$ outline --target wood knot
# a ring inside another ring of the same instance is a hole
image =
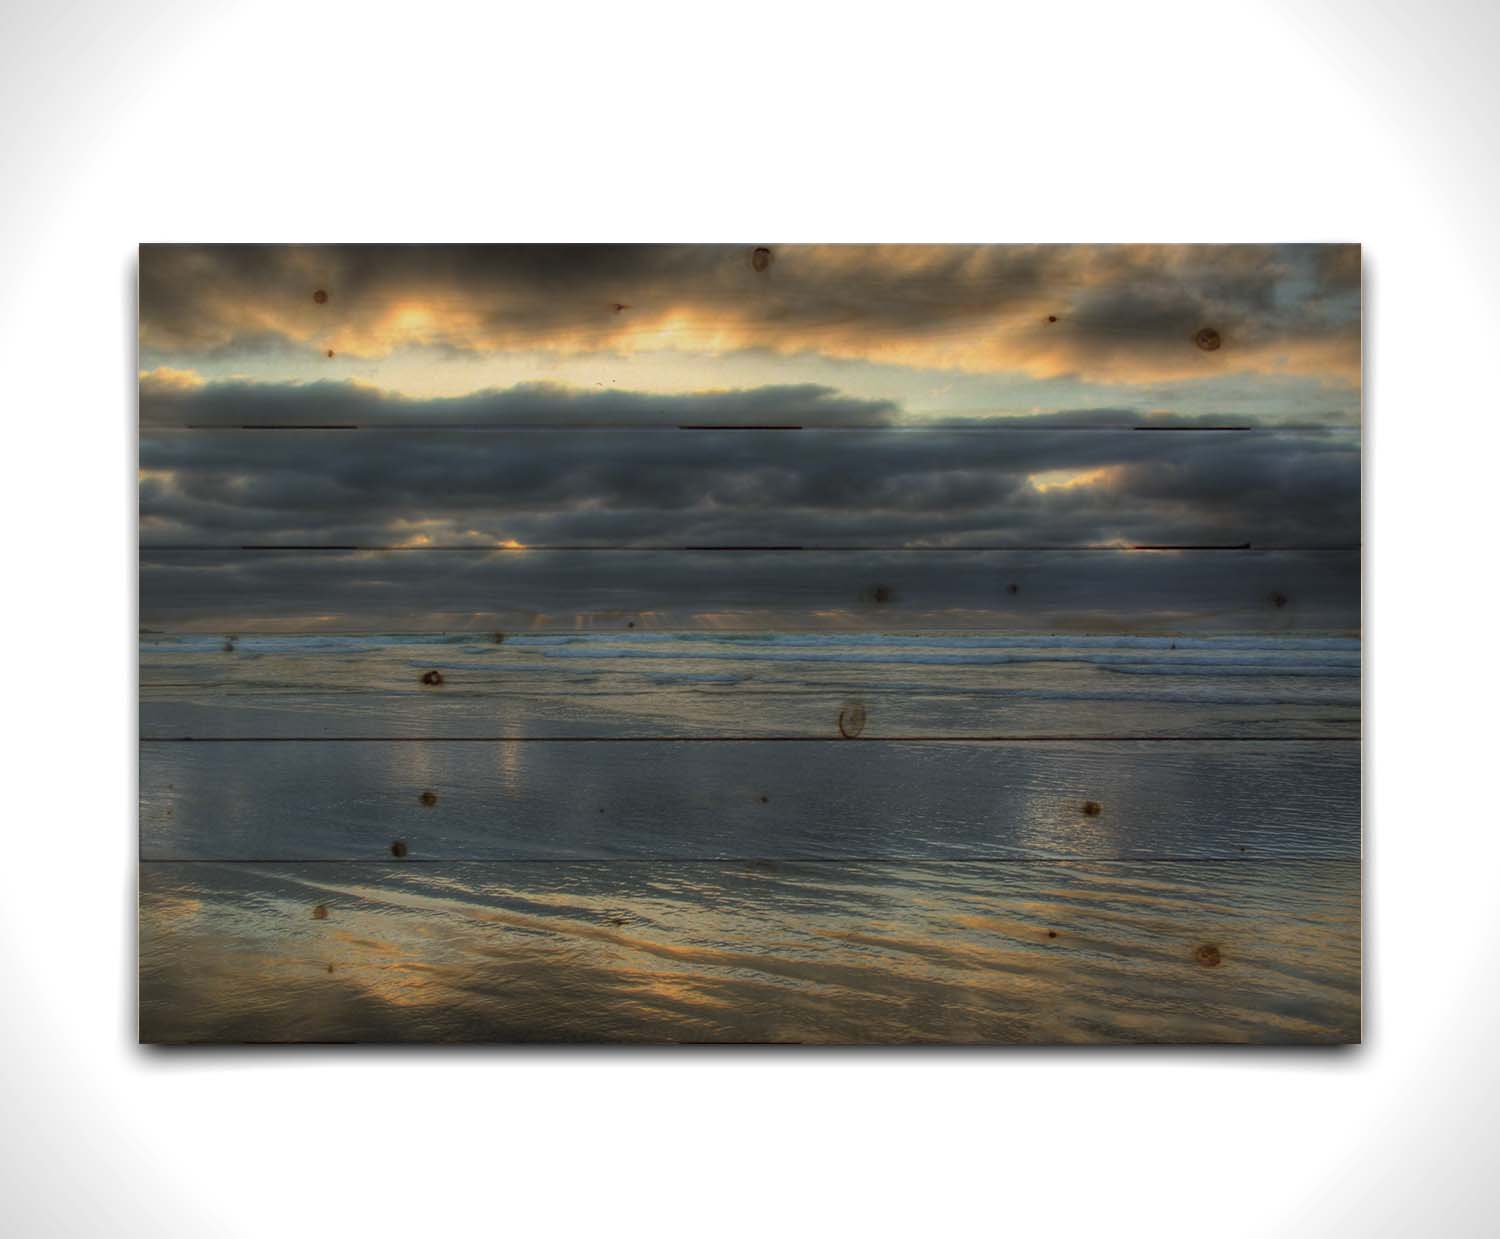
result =
[[[861,703],[850,703],[842,708],[838,717],[838,729],[841,735],[846,738],[857,738],[862,734],[866,726],[867,716],[866,708]]]
[[[1006,591],[1008,594],[1013,596],[1019,594],[1019,585],[1013,582],[1006,585]]]
[[[1087,816],[1096,816],[1100,815],[1102,811],[1102,806],[1098,801],[1088,800],[1081,805],[1081,812]]]
[[[226,640],[222,648],[224,652],[235,652],[236,646],[232,640]]]
[[[323,904],[318,904],[312,910],[312,917],[316,920],[326,920],[328,917],[328,910],[327,906]]]
[[[1216,944],[1206,943],[1197,947],[1194,952],[1194,960],[1203,967],[1216,967],[1222,962],[1221,952]]]
[[[326,350],[326,354],[327,358],[334,358],[335,354],[334,350],[330,348]]]
[[[403,858],[407,856],[408,852],[408,846],[405,840],[399,839],[392,842],[389,849],[392,856],[398,858]]]
[[[1287,606],[1288,598],[1284,593],[1277,591],[1270,594],[1269,600],[1273,606],[1279,609]]]
[[[866,588],[862,593],[862,600],[875,604],[882,605],[894,601],[896,597],[896,590],[889,585],[876,583]]]
[[[752,269],[758,272],[766,272],[772,263],[773,257],[771,250],[766,247],[757,247],[752,250],[750,258]]]
[[[1056,930],[1049,929],[1047,932],[1047,937],[1050,939],[1055,939],[1058,935]]]
[[[424,673],[421,678],[421,683],[425,685],[441,685],[444,681],[440,672],[434,669]]]
[[[419,797],[419,802],[426,807],[432,807],[436,805],[438,801],[438,797],[436,793],[427,789],[421,793]]]
[[[612,304],[612,308],[615,313],[619,313],[632,307],[627,303],[614,302]]]
[[[1059,320],[1056,315],[1047,315],[1047,322],[1050,324],[1055,323]]]
[[[321,305],[326,303],[329,299],[329,295],[326,290],[319,288],[313,292],[313,299],[315,303]]]
[[[1215,328],[1205,327],[1197,331],[1194,337],[1194,341],[1197,347],[1204,351],[1214,351],[1220,348],[1222,342],[1220,334]]]
[[[505,632],[497,630],[492,635],[492,642],[499,645],[505,641]]]
[[[758,802],[762,804],[766,804],[770,801],[768,795],[764,794],[760,794],[758,797]]]

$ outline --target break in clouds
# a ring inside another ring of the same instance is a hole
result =
[[[142,249],[141,350],[148,367],[213,358],[325,352],[370,359],[417,346],[457,355],[525,351],[628,354],[665,350],[719,355],[752,349],[919,367],[1145,383],[1238,373],[1309,375],[1334,384],[1358,385],[1360,264],[1358,246],[602,246],[150,246]],[[1192,347],[1192,339],[1206,326],[1223,342],[1210,356]]]

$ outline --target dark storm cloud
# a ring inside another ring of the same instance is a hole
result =
[[[818,385],[774,385],[750,389],[661,395],[615,390],[587,390],[542,384],[526,384],[502,390],[485,390],[458,397],[414,399],[352,382],[289,384],[235,382],[195,383],[167,374],[146,374],[141,381],[140,418],[142,427],[193,426],[302,426],[331,425],[436,427],[451,426],[608,426],[749,425],[880,426],[898,421],[900,411],[894,401],[852,398]]]
[[[812,409],[862,425],[893,416],[892,405],[841,399],[825,390],[800,388],[660,398],[529,389],[452,401],[399,401],[400,420],[432,426],[457,406],[485,405],[499,425],[555,424],[558,407],[585,423],[637,424],[666,413],[666,427],[639,429],[526,429],[299,431],[147,430],[140,445],[142,540],[154,545],[592,545],[1071,546],[1191,544],[1281,546],[1353,545],[1359,541],[1359,440],[1349,431],[1160,432],[1091,429],[1099,414],[970,423],[965,427],[777,431],[675,430],[676,424],[792,423]],[[381,424],[392,402],[369,389],[320,384],[313,387],[204,387],[173,398],[183,420]]]
[[[594,551],[312,552],[162,551],[142,552],[140,617],[145,629],[231,632],[474,631],[549,628],[788,628],[896,630],[961,629],[1036,633],[1351,632],[1359,620],[1359,559],[1351,552],[958,551],[954,552],[700,552]]]
[[[181,364],[197,357],[244,357],[283,350],[378,358],[412,346],[481,355],[512,351],[629,353],[664,348],[715,353],[754,348],[927,367],[1139,382],[1251,372],[1304,374],[1347,385],[1357,384],[1359,364],[1359,267],[1357,246],[774,246],[760,265],[749,246],[354,246],[338,247],[148,246],[141,259],[141,344],[144,353]],[[1204,326],[1219,332],[1220,347],[1206,352],[1193,343]]]

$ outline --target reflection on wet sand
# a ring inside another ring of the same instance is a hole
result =
[[[629,863],[388,865],[155,863],[142,866],[141,1033],[145,1041],[780,1041],[824,1043],[916,1042],[1342,1042],[1359,1038],[1358,861],[1300,861],[1151,864],[1120,862],[1012,863]]]

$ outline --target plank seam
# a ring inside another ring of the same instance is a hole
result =
[[[531,544],[520,547],[501,544],[431,544],[422,546],[377,544],[156,544],[141,543],[141,552],[181,554],[242,551],[293,553],[362,551],[367,552],[468,552],[472,553],[583,552],[651,553],[754,552],[963,554],[985,554],[1019,552],[1122,554],[1141,552],[1353,553],[1363,551],[1362,543],[1320,544],[1256,544],[1250,541],[1230,544],[1138,544],[1127,546],[1076,544],[980,544],[935,546],[818,544],[732,544],[710,545],[649,544]]]
[[[811,864],[953,865],[1082,864],[1221,864],[1362,863],[1362,855],[1319,854],[1288,856],[1127,856],[948,858],[879,856],[875,857],[791,857],[785,856],[745,857],[520,857],[514,858],[408,857],[397,860],[387,857],[328,858],[324,857],[276,858],[227,857],[221,858],[183,857],[138,857],[138,864],[213,865],[379,865],[391,868],[427,865],[596,865],[609,864],[692,865]]]
[[[973,736],[931,736],[917,735],[861,737],[819,736],[221,736],[209,737],[179,736],[139,737],[140,744],[157,743],[507,743],[761,744],[802,743],[837,744],[1039,744],[1126,743],[1301,743],[1305,744],[1362,743],[1361,736],[1183,736],[1071,735],[1021,736],[995,735]]]

